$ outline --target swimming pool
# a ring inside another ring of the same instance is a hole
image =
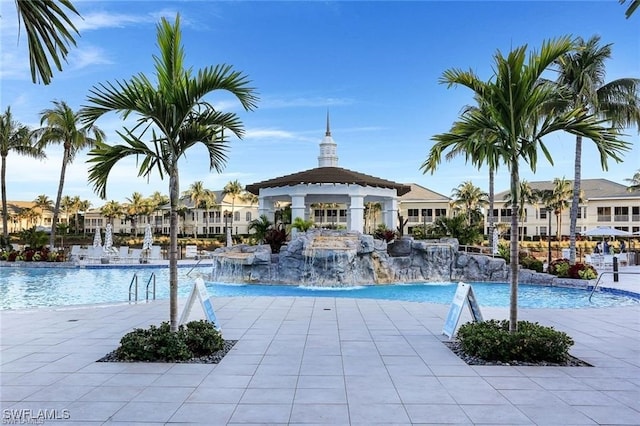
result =
[[[139,300],[144,300],[146,284],[152,272],[156,275],[157,288],[156,299],[168,299],[168,267],[84,268],[44,268],[2,267],[0,271],[0,310],[74,305],[127,302],[129,286],[135,273],[138,277]],[[220,297],[243,296],[281,296],[367,298],[450,304],[456,291],[457,283],[434,283],[367,286],[345,289],[266,285],[238,285],[207,282],[207,287],[210,295]],[[519,308],[584,308],[635,305],[640,304],[640,299],[604,291],[593,297],[592,302],[588,301],[589,292],[582,289],[551,287],[520,284],[519,289]],[[509,284],[472,283],[480,306],[508,307],[509,303]],[[206,281],[211,270],[210,266],[178,268],[179,297],[187,297],[197,277],[203,277]]]

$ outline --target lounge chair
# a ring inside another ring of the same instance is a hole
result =
[[[131,249],[131,250],[127,258],[128,263],[140,263],[141,258],[143,250],[139,249],[135,248],[137,249]]]
[[[129,253],[129,246],[120,246],[118,252],[118,261],[121,262],[126,262],[128,261]]]
[[[77,262],[83,259],[86,254],[87,253],[83,253],[83,251],[80,245],[72,245],[71,249],[70,250],[68,260],[73,262]]]
[[[93,246],[88,248],[87,259],[89,263],[100,263],[102,258],[106,256],[103,249],[102,246],[93,247]]]
[[[149,261],[160,260],[162,259],[161,251],[161,247],[160,246],[152,245],[149,251],[147,258]]]
[[[184,258],[187,259],[194,259],[197,257],[198,253],[197,246],[195,245],[187,245],[185,248],[185,254]]]

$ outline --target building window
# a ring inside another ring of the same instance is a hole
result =
[[[246,212],[246,222],[251,222],[252,220],[252,216],[251,212]]]
[[[234,212],[234,221],[239,222],[240,220],[240,212],[238,211],[236,212]]]
[[[629,219],[629,208],[626,206],[622,207],[615,207],[614,210],[614,221],[628,221]]]
[[[409,221],[414,222],[418,221],[419,215],[419,209],[408,209],[407,212],[407,216],[408,214]]]
[[[320,210],[316,209],[315,211],[314,209],[314,217],[316,222],[323,222],[324,214],[324,210]]]
[[[634,222],[640,222],[640,206],[635,206],[633,207],[632,208],[632,219],[630,219]]]
[[[545,208],[541,208],[540,210],[539,208],[539,215],[540,219],[547,219],[547,210]]]
[[[434,209],[435,211],[435,216],[437,217],[442,216],[446,216],[447,214],[446,209]]]
[[[432,222],[433,220],[433,210],[431,209],[422,209],[421,211],[422,217],[424,222]]]
[[[222,212],[218,211],[213,212],[215,213],[214,219],[214,223],[221,223],[221,213]],[[218,233],[220,232],[215,232]]]
[[[547,230],[547,226],[540,226],[540,235],[543,236],[547,236],[548,234]]]
[[[611,220],[611,208],[609,207],[598,207],[597,210],[597,221],[600,222],[610,222]]]

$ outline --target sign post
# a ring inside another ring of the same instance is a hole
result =
[[[209,297],[206,287],[202,278],[197,278],[193,288],[189,296],[180,319],[179,324],[184,324],[188,319],[196,299],[199,299],[207,320],[214,325],[217,330],[220,331],[213,305],[212,297]]]
[[[463,304],[467,304],[472,317],[474,321],[479,322],[483,321],[482,315],[474,292],[471,285],[461,282],[459,282],[455,295],[447,315],[443,329],[443,334],[447,335],[450,339],[454,335],[462,312]]]

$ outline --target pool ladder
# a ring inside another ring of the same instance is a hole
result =
[[[640,275],[640,272],[630,272],[622,271],[624,272],[616,271],[603,271],[599,276],[594,286],[593,287],[589,296],[589,302],[591,302],[591,299],[598,286],[600,282],[602,277],[606,274],[610,274],[615,275],[619,274],[622,275]]]
[[[157,299],[156,298],[156,277],[155,273],[152,273],[146,284],[145,298],[148,302],[151,295],[153,300]],[[133,301],[138,302],[138,276],[135,272],[129,286],[129,302]],[[151,291],[150,288],[151,284],[152,286]]]

